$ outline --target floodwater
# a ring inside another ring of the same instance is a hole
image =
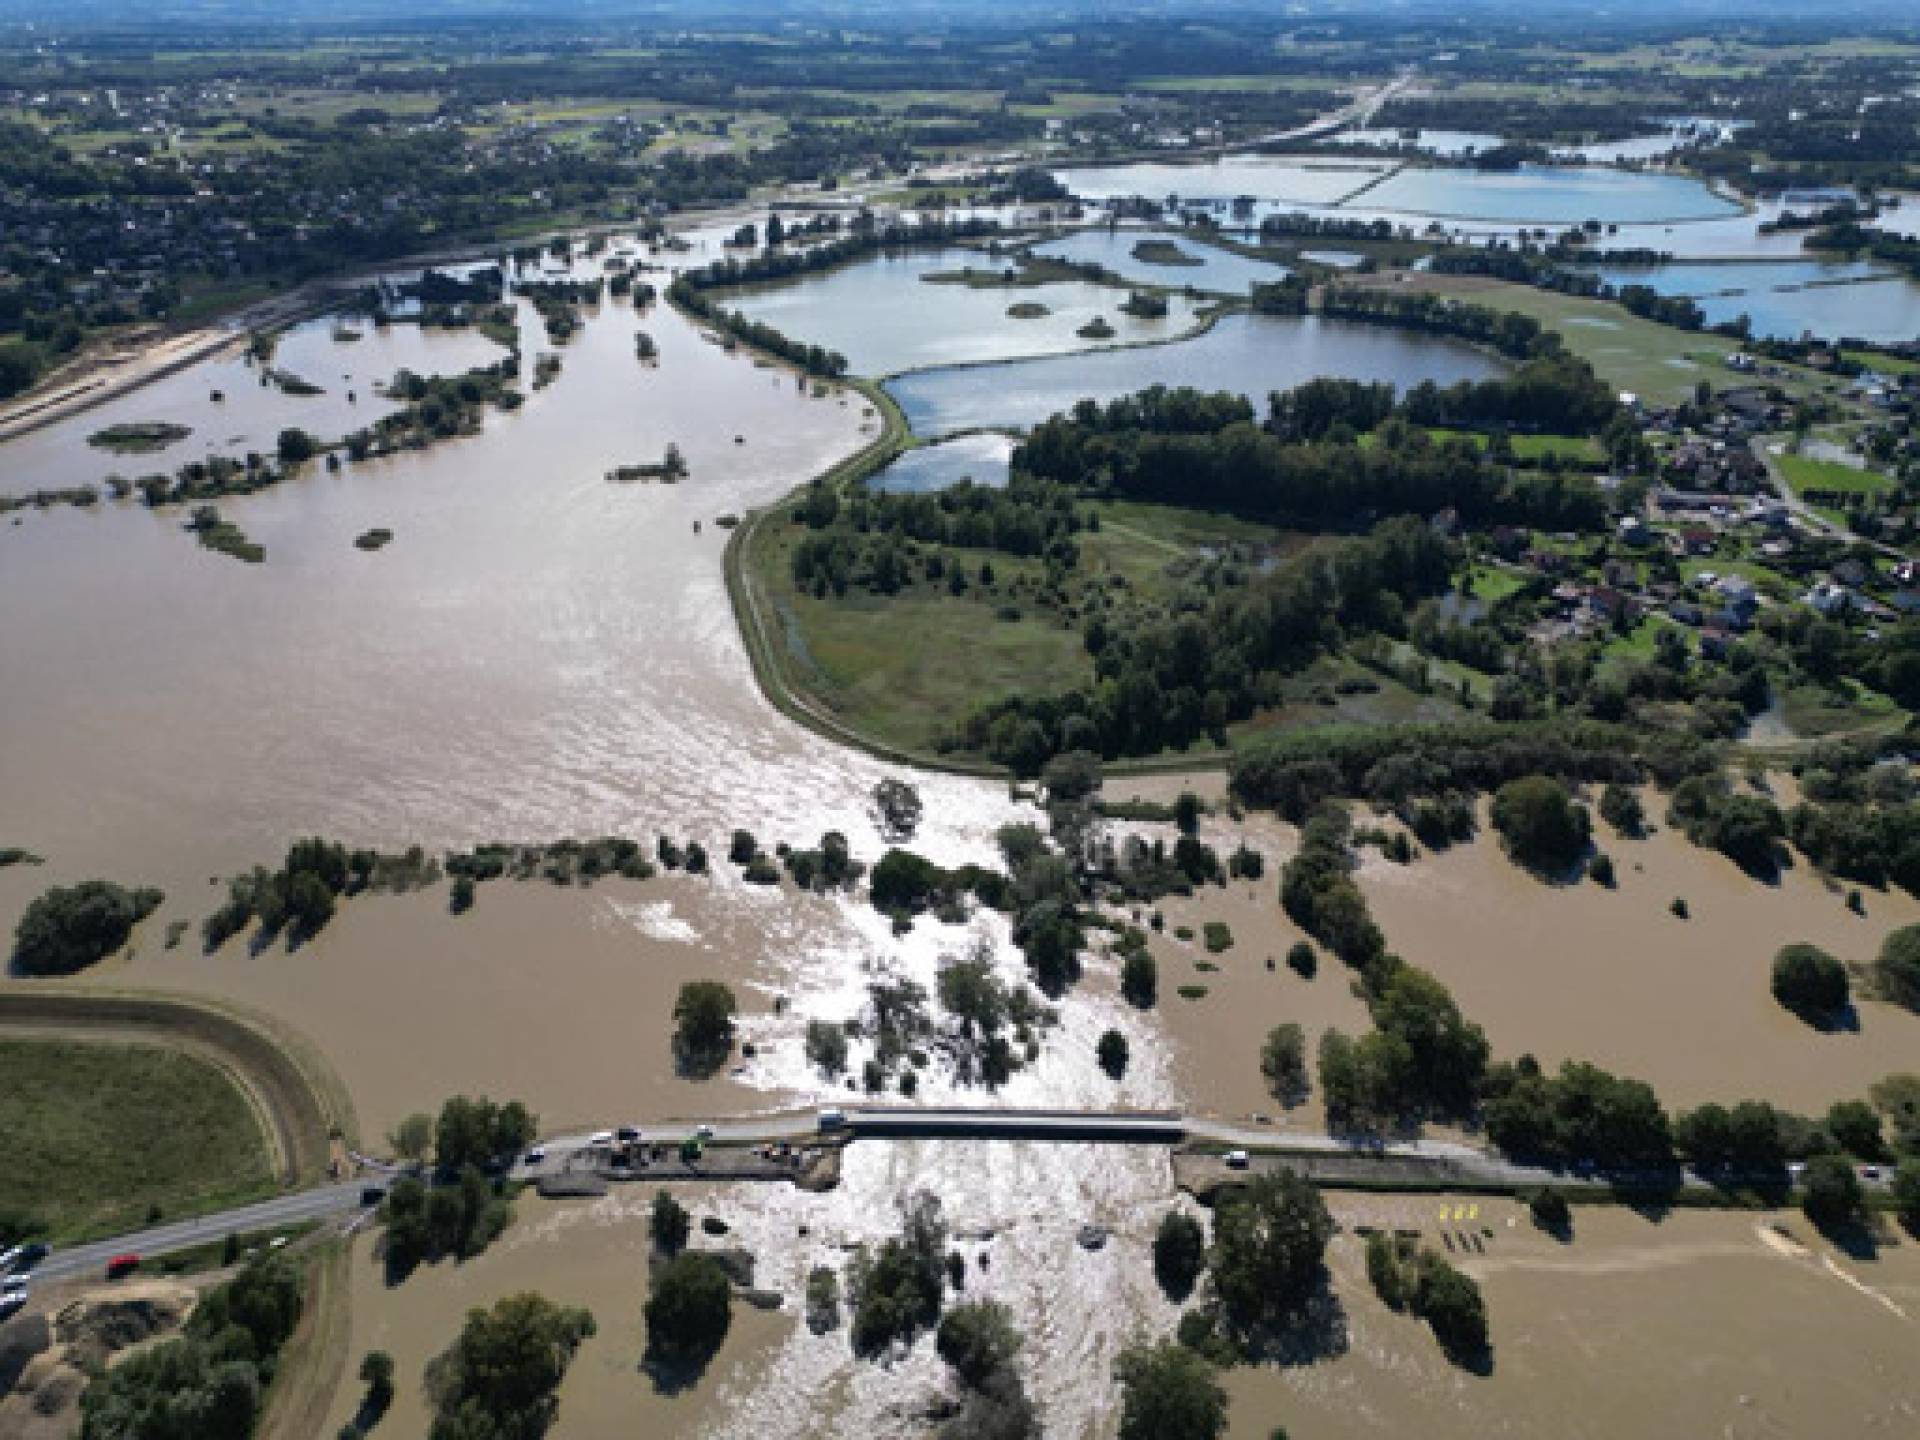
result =
[[[1409,132],[1394,128],[1361,128],[1337,132],[1320,142],[1324,144],[1348,144],[1392,147],[1406,145],[1440,158],[1453,159],[1465,158],[1477,152],[1495,148],[1505,143],[1501,136],[1491,133],[1449,129],[1415,128]]]
[[[1361,882],[1391,948],[1445,980],[1466,1014],[1485,1027],[1497,1056],[1530,1051],[1550,1066],[1566,1058],[1587,1059],[1650,1083],[1670,1108],[1759,1097],[1802,1112],[1823,1113],[1832,1101],[1863,1096],[1873,1082],[1894,1071],[1911,1070],[1920,1054],[1920,1016],[1880,1002],[1860,1003],[1857,1029],[1824,1033],[1807,1026],[1776,1003],[1768,990],[1772,958],[1784,943],[1809,940],[1851,963],[1868,964],[1891,929],[1920,920],[1920,902],[1902,892],[1867,893],[1864,917],[1845,908],[1845,889],[1831,888],[1802,862],[1772,885],[1752,881],[1725,858],[1665,829],[1641,841],[1618,840],[1602,825],[1602,847],[1614,858],[1618,887],[1547,885],[1509,862],[1490,830],[1473,843],[1400,866],[1369,852]],[[1687,900],[1689,920],[1668,913],[1675,896]],[[1649,815],[1659,815],[1663,803],[1649,795]]]
[[[776,499],[877,432],[859,396],[812,389],[708,342],[664,308],[642,318],[609,301],[567,348],[560,378],[472,440],[302,478],[220,508],[268,553],[255,567],[197,548],[174,515],[125,504],[24,514],[0,529],[0,806],[5,842],[46,854],[47,866],[0,869],[0,926],[46,885],[96,875],[166,887],[168,905],[94,982],[216,994],[269,1012],[313,1039],[343,1076],[371,1145],[401,1116],[459,1090],[524,1098],[552,1129],[811,1104],[846,1092],[804,1058],[805,1021],[855,1016],[875,979],[907,977],[931,989],[942,959],[986,943],[1007,980],[1021,972],[999,916],[899,935],[865,903],[746,885],[723,859],[727,830],[750,826],[766,847],[844,829],[863,860],[882,852],[866,797],[887,767],[823,741],[768,708],[752,679],[721,583],[722,516]],[[780,1316],[738,1311],[735,1336],[698,1392],[662,1401],[638,1373],[646,1191],[553,1207],[528,1198],[516,1229],[474,1263],[428,1269],[392,1293],[356,1251],[353,1356],[379,1345],[400,1359],[399,1429],[422,1430],[419,1367],[453,1338],[465,1307],[526,1287],[595,1309],[601,1328],[568,1375],[557,1433],[904,1434],[944,1374],[928,1342],[891,1368],[852,1361],[842,1334],[816,1338],[791,1318],[807,1268],[892,1229],[897,1201],[923,1187],[942,1197],[974,1289],[1009,1301],[1030,1337],[1022,1368],[1054,1435],[1109,1434],[1111,1358],[1130,1337],[1174,1323],[1152,1283],[1147,1247],[1173,1192],[1160,1152],[1023,1145],[861,1145],[829,1196],[742,1186],[694,1205],[723,1213],[789,1304]],[[1616,849],[1621,891],[1552,892],[1512,870],[1489,842],[1364,879],[1391,940],[1444,977],[1502,1050],[1589,1054],[1650,1078],[1673,1100],[1755,1093],[1809,1106],[1850,1093],[1916,1050],[1908,1021],[1867,1007],[1858,1036],[1812,1037],[1764,997],[1764,965],[1783,938],[1812,938],[1857,959],[1920,906],[1873,896],[1861,922],[1802,874],[1764,892],[1664,837]],[[1099,956],[1032,1063],[994,1098],[960,1086],[937,1045],[921,1081],[927,1099],[1020,1105],[1260,1108],[1257,1041],[1278,1020],[1358,1028],[1360,1009],[1332,964],[1311,983],[1263,965],[1293,938],[1271,896],[1289,832],[1254,821],[1269,878],[1168,907],[1159,1012],[1133,1012]],[[564,889],[541,882],[489,882],[468,916],[448,915],[445,890],[350,899],[318,939],[296,950],[161,946],[165,922],[203,918],[226,876],[313,832],[382,848],[659,830],[704,841],[720,873]],[[1235,316],[1196,342],[937,374],[909,411],[919,429],[1032,421],[1078,398],[1157,382],[1270,388],[1325,372],[1409,382],[1492,373],[1493,361],[1450,343],[1311,322]],[[687,978],[733,983],[752,1055],[705,1082],[674,1075],[666,1046],[672,995]],[[1017,813],[1000,785],[919,774],[927,818],[915,846],[943,863],[989,859],[993,827]],[[37,486],[97,478],[93,411],[0,450],[9,469],[35,445]],[[1665,1348],[1763,1380],[1780,1369],[1759,1343],[1729,1348],[1704,1316]],[[179,409],[158,409],[159,387],[132,396],[126,419],[190,418],[219,361],[182,373]],[[657,458],[671,441],[688,456],[679,486],[608,484],[608,467]],[[1227,918],[1237,941],[1208,976],[1172,927]],[[1133,1064],[1117,1083],[1092,1062],[1107,1027],[1129,1037]],[[1524,1430],[1550,1403],[1521,1387],[1493,1407]],[[633,361],[634,328],[659,341],[658,367]],[[351,540],[377,524],[397,537],[376,555]],[[1697,917],[1683,928],[1663,907],[1683,887]],[[1173,994],[1188,972],[1211,986],[1203,1002]],[[1076,1243],[1088,1221],[1112,1231],[1103,1249]],[[1030,295],[919,285],[910,294]]]
[[[1290,272],[1285,266],[1240,255],[1200,240],[1157,231],[1134,228],[1106,229],[1082,229],[1062,238],[1034,247],[1033,254],[1080,263],[1094,262],[1130,281],[1160,286],[1189,287],[1214,293],[1246,295],[1254,284],[1276,282]],[[1186,259],[1179,264],[1156,263],[1136,258],[1132,251],[1145,240],[1173,245]]]
[[[353,1419],[365,1390],[355,1374],[362,1355],[383,1349],[395,1359],[395,1397],[379,1429],[402,1435],[424,1435],[432,1422],[422,1380],[427,1363],[454,1342],[470,1308],[490,1306],[504,1296],[533,1291],[556,1303],[590,1310],[598,1331],[577,1350],[558,1394],[559,1414],[550,1435],[558,1437],[701,1433],[764,1379],[770,1354],[799,1322],[796,1305],[771,1314],[737,1302],[726,1342],[696,1388],[677,1394],[662,1394],[639,1368],[646,1342],[642,1309],[647,1295],[649,1242],[646,1210],[654,1191],[633,1187],[596,1202],[545,1202],[528,1193],[516,1202],[516,1221],[492,1247],[473,1260],[420,1267],[397,1286],[388,1284],[371,1230],[354,1244],[350,1258],[351,1322],[347,1372],[323,1434],[332,1435]],[[676,1195],[697,1217],[710,1214],[714,1186],[677,1186]]]
[[[1416,216],[1503,223],[1568,224],[1593,219],[1624,224],[1714,219],[1739,213],[1740,207],[1688,176],[1590,166],[1523,166],[1511,172],[1487,172],[1461,167],[1396,166],[1385,161],[1321,161],[1237,156],[1191,166],[1150,163],[1065,170],[1059,176],[1078,195],[1094,202],[1133,196],[1213,204],[1248,197],[1264,210],[1332,207],[1333,213],[1361,219],[1377,211],[1403,218]]]
[[[729,293],[721,302],[783,332],[843,353],[855,374],[878,376],[934,366],[1083,351],[1102,344],[1169,340],[1192,328],[1198,314],[1196,300],[1171,295],[1166,317],[1139,319],[1120,310],[1127,296],[1115,287],[1080,281],[1015,286],[928,282],[926,276],[968,269],[991,275],[1013,267],[979,250],[957,249],[878,256],[832,271]],[[1097,319],[1104,319],[1115,333],[1105,341],[1083,338],[1076,332]],[[1045,306],[1047,314],[1027,319],[1011,318],[1009,308],[1023,303]]]
[[[907,450],[866,482],[872,490],[905,493],[938,491],[965,480],[992,487],[1002,487],[1007,483],[1014,440],[998,431],[957,436],[952,439]]]
[[[1739,208],[1688,176],[1590,167],[1522,167],[1514,172],[1492,172],[1419,167],[1404,168],[1365,194],[1367,206],[1407,213],[1484,220],[1554,224],[1578,223],[1593,217],[1604,222],[1640,222],[1708,219],[1735,213]]]
[[[427,329],[413,323],[393,323],[381,329],[357,319],[342,328],[359,339],[336,339],[336,320],[324,318],[296,325],[280,336],[269,365],[321,388],[320,395],[298,395],[264,382],[263,368],[246,357],[240,335],[227,351],[54,425],[30,432],[0,448],[0,491],[11,494],[99,482],[113,472],[129,476],[172,471],[186,461],[209,456],[273,452],[281,429],[298,427],[330,440],[367,425],[399,407],[375,392],[404,367],[422,375],[455,374],[499,360],[506,352],[474,331]],[[156,452],[121,454],[75,442],[108,426],[158,420],[189,426],[192,434]]]
[[[1656,1222],[1624,1209],[1576,1209],[1571,1244],[1538,1232],[1515,1202],[1473,1197],[1329,1197],[1340,1222],[1412,1228],[1482,1285],[1491,1327],[1493,1364],[1486,1376],[1457,1369],[1443,1357],[1425,1323],[1380,1304],[1365,1277],[1363,1241],[1349,1232],[1337,1236],[1328,1256],[1347,1325],[1345,1352],[1309,1365],[1239,1368],[1226,1373],[1234,1433],[1260,1435],[1281,1424],[1295,1434],[1346,1440],[1413,1435],[1449,1440],[1509,1437],[1718,1436],[1749,1440],[1786,1436],[1911,1435],[1920,1424],[1920,1373],[1911,1363],[1920,1335],[1920,1245],[1889,1235],[1872,1260],[1848,1256],[1817,1236],[1798,1214],[1672,1212]],[[1439,1210],[1478,1206],[1473,1224],[1439,1226]],[[1440,1230],[1473,1232],[1472,1247],[1447,1248]]]
[[[248,566],[196,546],[177,515],[124,503],[25,514],[0,530],[0,668],[9,679],[0,758],[0,807],[10,838],[50,858],[48,869],[0,875],[6,909],[63,874],[103,874],[180,891],[278,854],[293,835],[313,832],[386,848],[742,824],[810,844],[827,827],[873,838],[864,798],[883,769],[772,714],[754,684],[722,585],[720,516],[771,501],[847,452],[878,424],[855,395],[810,399],[790,375],[720,351],[663,307],[640,320],[611,305],[567,347],[563,374],[512,415],[490,414],[482,437],[302,477],[220,508],[268,553],[264,565]],[[991,786],[928,778],[929,848],[955,855],[989,829],[1002,804]],[[672,441],[686,453],[691,473],[679,486],[608,484],[610,466],[658,458]],[[93,473],[89,414],[33,436],[33,444],[64,443],[57,484]],[[663,359],[647,368],[632,358],[636,325],[654,333]],[[396,533],[386,550],[362,553],[352,538],[375,525]]]
[[[1105,401],[1156,384],[1243,392],[1263,411],[1268,394],[1326,375],[1392,383],[1404,389],[1428,379],[1444,385],[1499,373],[1499,362],[1462,342],[1312,317],[1279,317],[1239,313],[1225,316],[1201,336],[1174,345],[1109,351],[1084,356],[1025,361],[1001,366],[954,367],[897,377],[886,385],[917,434],[932,436],[985,426],[1029,427],[1089,396]]]
[[[1920,334],[1920,285],[1868,261],[1808,260],[1734,264],[1676,263],[1650,267],[1601,266],[1594,272],[1613,285],[1642,284],[1665,294],[1693,297],[1711,326],[1746,315],[1756,336],[1797,339],[1805,332],[1879,342],[1907,341]]]
[[[1251,155],[1232,155],[1199,164],[1156,162],[1071,168],[1055,174],[1076,195],[1095,202],[1137,196],[1160,200],[1176,197],[1183,202],[1230,201],[1244,196],[1269,205],[1333,205],[1390,170],[1391,162],[1363,160],[1309,160]]]

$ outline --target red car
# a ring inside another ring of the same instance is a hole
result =
[[[110,1258],[106,1266],[106,1277],[110,1280],[117,1280],[137,1270],[141,1262],[141,1257],[135,1253],[124,1253]]]

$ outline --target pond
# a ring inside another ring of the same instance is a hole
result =
[[[1284,265],[1247,257],[1195,238],[1139,228],[1085,229],[1034,247],[1033,254],[1078,263],[1093,262],[1128,280],[1158,286],[1192,288],[1215,293],[1245,295],[1255,283],[1272,283],[1290,273]],[[1154,243],[1171,246],[1184,258],[1176,261],[1142,259],[1135,255],[1136,246]]]
[[[1650,267],[1602,266],[1595,272],[1614,285],[1644,284],[1664,295],[1685,295],[1698,302],[1710,325],[1748,316],[1755,336],[1793,339],[1809,331],[1818,336],[1885,342],[1909,340],[1920,334],[1920,285],[1866,261],[1802,259],[1738,264],[1676,263]]]
[[[877,376],[928,367],[1086,350],[1101,344],[1171,339],[1194,326],[1200,302],[1172,295],[1166,317],[1140,320],[1121,311],[1127,294],[1114,286],[1075,281],[1029,286],[929,282],[927,276],[957,273],[969,267],[985,278],[1012,265],[978,250],[951,248],[928,252],[876,257],[829,272],[728,294],[720,302],[786,334],[843,353],[854,373]],[[1079,329],[1102,318],[1114,331],[1107,341],[1079,336]],[[1044,313],[1021,319],[1008,313],[1014,306],[1044,306]]]
[[[1015,443],[1011,437],[996,431],[958,436],[936,444],[922,446],[906,451],[866,482],[870,489],[894,493],[920,493],[945,489],[964,480],[996,488],[1006,485],[1010,458]]]
[[[1028,427],[1088,396],[1106,400],[1156,384],[1241,392],[1263,409],[1267,395],[1324,375],[1387,382],[1405,388],[1429,379],[1441,384],[1490,376],[1501,368],[1495,359],[1463,343],[1390,329],[1319,319],[1235,314],[1224,317],[1204,335],[1175,344],[988,366],[954,367],[900,377],[886,384],[916,433],[932,436],[987,426]]]

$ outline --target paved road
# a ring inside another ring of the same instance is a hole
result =
[[[129,1252],[148,1257],[180,1251],[235,1233],[263,1230],[342,1215],[361,1208],[362,1182],[332,1184],[278,1196],[258,1203],[191,1220],[165,1224],[116,1238],[54,1251],[33,1273],[36,1280],[50,1281],[85,1274],[101,1275],[110,1256]]]
[[[1375,1158],[1431,1168],[1436,1183],[1522,1190],[1537,1185],[1605,1186],[1618,1182],[1709,1184],[1711,1179],[1692,1170],[1642,1175],[1608,1175],[1588,1169],[1573,1174],[1514,1162],[1467,1144],[1437,1140],[1365,1141],[1253,1123],[1187,1116],[1175,1111],[1073,1111],[994,1108],[849,1106],[839,1111],[845,1123],[826,1132],[852,1141],[921,1138],[953,1140],[1172,1145],[1191,1143],[1256,1151],[1268,1157]],[[349,1215],[362,1207],[362,1188],[372,1180],[329,1184],[212,1215],[56,1252],[36,1272],[47,1280],[103,1271],[108,1257],[127,1251],[155,1257],[237,1233]],[[806,1143],[823,1135],[816,1109],[740,1118],[634,1123],[650,1142],[674,1145],[701,1132],[715,1144]],[[569,1157],[590,1146],[591,1132],[547,1138],[538,1148],[544,1159],[530,1166],[524,1158],[513,1167],[512,1177],[526,1181],[567,1170]],[[1889,1182],[1885,1168],[1876,1176],[1863,1178],[1869,1189],[1884,1190]]]

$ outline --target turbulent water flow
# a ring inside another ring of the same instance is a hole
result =
[[[0,813],[33,819],[22,840],[50,858],[34,885],[87,872],[161,883],[186,898],[309,831],[387,847],[661,829],[721,840],[733,824],[800,844],[839,827],[869,859],[880,850],[868,796],[886,767],[797,728],[767,706],[752,680],[722,585],[718,516],[772,500],[873,432],[858,395],[812,398],[787,375],[722,350],[662,306],[642,317],[609,300],[564,349],[561,375],[513,416],[489,416],[483,436],[222,502],[221,510],[268,550],[257,568],[198,549],[173,516],[126,505],[30,514],[0,532],[0,604],[34,621],[0,631],[0,673],[32,679],[9,687],[0,757]],[[855,1147],[841,1188],[825,1198],[757,1188],[729,1196],[725,1205],[774,1286],[797,1298],[809,1267],[897,1227],[899,1202],[920,1189],[938,1194],[973,1268],[969,1287],[1012,1303],[1030,1336],[1024,1366],[1055,1434],[1095,1429],[1113,1352],[1157,1306],[1143,1246],[1170,1193],[1165,1155],[1027,1145]],[[758,1054],[732,1078],[779,1106],[835,1093],[803,1060],[805,1020],[853,1016],[874,978],[910,976],[933,992],[940,960],[985,940],[1010,983],[1025,977],[997,916],[955,928],[924,919],[904,938],[862,902],[804,905],[725,874],[694,910],[654,898],[605,905],[636,936],[735,956],[731,977],[789,997],[786,1010],[752,1022]],[[187,418],[195,452],[302,420],[329,434],[344,422],[343,375],[366,387],[384,364],[451,359],[450,370],[496,353],[395,326],[390,336],[337,341],[325,326],[301,331],[287,348],[328,392],[304,410],[223,359],[118,403],[113,419]],[[798,1326],[756,1388],[733,1397],[723,1434],[902,1430],[903,1403],[942,1378],[929,1342],[885,1367],[853,1360],[843,1332],[817,1338]],[[1111,999],[1071,999],[1034,1062],[995,1096],[957,1086],[935,1052],[923,1096],[1024,1105],[1172,1104],[1166,1053],[1148,1021]],[[927,817],[914,847],[945,863],[993,859],[992,831],[1014,812],[998,785],[921,774]],[[85,444],[101,417],[83,415],[20,442],[8,489],[96,482],[110,470],[171,468],[167,454],[128,467]],[[153,983],[278,985],[297,965],[234,980],[224,960],[181,954],[135,966]],[[691,476],[675,488],[608,484],[610,466],[657,457],[671,440],[687,453]],[[1095,1038],[1112,1025],[1130,1035],[1133,1065],[1118,1086],[1092,1063]],[[350,539],[375,524],[395,530],[388,550],[366,555]],[[270,992],[320,1027],[323,998]],[[1081,1249],[1075,1237],[1089,1220],[1114,1231],[1104,1250]],[[636,327],[657,337],[658,368],[634,361]],[[555,1003],[591,1004],[558,970]],[[539,321],[521,304],[530,360]]]

